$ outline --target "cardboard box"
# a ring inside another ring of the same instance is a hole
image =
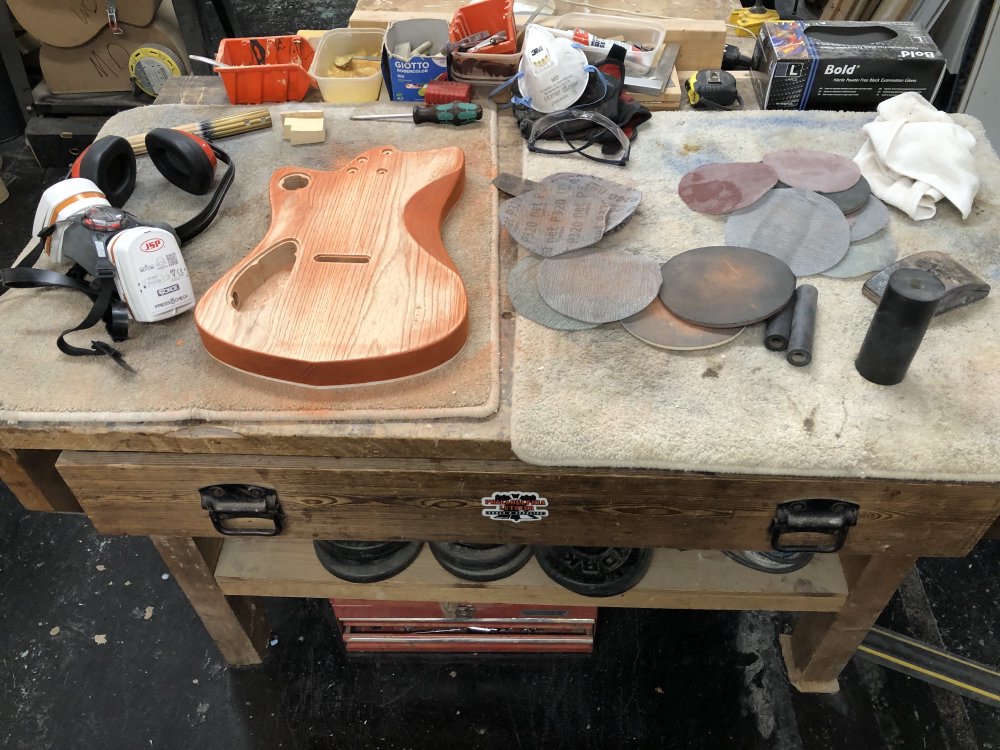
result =
[[[931,38],[918,24],[901,22],[870,23],[861,22],[780,21],[765,23],[757,39],[753,62],[752,81],[761,109],[812,109],[866,111],[875,110],[879,102],[905,92],[914,91],[932,100],[946,71],[946,61]]]
[[[422,101],[426,84],[447,72],[447,58],[436,53],[449,42],[449,28],[447,22],[433,19],[409,19],[395,22],[387,29],[382,64],[384,81],[392,99],[396,101]],[[430,54],[416,55],[408,59],[393,54],[393,48],[402,43],[409,43],[414,49],[426,41],[431,41]]]
[[[75,47],[86,43],[108,26],[107,4],[103,2],[72,0],[8,0],[8,7],[18,22],[26,31],[44,44],[60,47]],[[145,26],[151,23],[162,0],[130,0],[117,3],[116,14],[119,23],[134,26]]]

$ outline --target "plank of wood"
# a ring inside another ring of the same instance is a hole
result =
[[[530,543],[732,549],[769,549],[768,527],[777,503],[797,498],[840,497],[860,505],[860,523],[848,533],[847,551],[955,555],[966,554],[1000,513],[1000,499],[988,484],[697,474],[681,472],[537,467],[514,461],[460,461],[128,453],[64,452],[57,465],[99,531],[110,534],[165,534],[212,537],[217,535],[200,503],[199,487],[226,482],[256,484],[276,488],[285,516],[285,538],[318,538]],[[550,517],[537,523],[501,523],[484,517],[482,499],[495,492],[514,489],[537,492],[549,500]]]
[[[456,147],[409,152],[382,145],[364,152],[334,172],[289,167],[277,170],[270,181],[271,226],[257,247],[206,291],[195,308],[195,322],[208,353],[225,364],[261,377],[321,387],[389,380],[432,369],[456,355],[468,337],[468,303],[464,285],[440,238],[441,223],[461,193],[464,176],[464,152]]]
[[[818,556],[809,566],[797,572],[781,576],[754,571],[734,563],[719,552],[688,550],[655,549],[651,569],[635,588],[619,596],[597,599],[574,594],[552,582],[533,559],[517,574],[493,583],[475,583],[458,579],[441,568],[427,547],[409,568],[393,578],[374,584],[352,584],[335,578],[319,564],[310,542],[229,539],[225,542],[215,575],[221,589],[230,594],[258,594],[278,596],[338,597],[389,600],[446,601],[594,606],[718,609],[756,609],[829,612],[839,611],[848,592],[836,555]]]
[[[222,540],[197,540],[193,538],[154,536],[151,540],[173,576],[185,594],[226,661],[235,666],[260,664],[269,633],[269,628],[263,603],[254,596],[226,596],[217,584],[213,574],[222,549]]]
[[[849,587],[849,594],[842,610],[835,614],[815,614],[803,615],[792,634],[782,645],[791,684],[807,692],[834,692],[838,675],[853,655],[869,629],[916,561],[915,556],[878,554],[870,556],[842,555],[843,570]]]
[[[41,450],[7,449],[0,447],[0,477],[26,510],[53,512],[82,512],[73,493],[56,470],[55,464],[60,452],[56,450]]]

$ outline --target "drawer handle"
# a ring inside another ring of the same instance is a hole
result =
[[[252,485],[231,483],[213,485],[200,488],[201,504],[202,508],[207,511],[215,529],[221,534],[229,536],[277,536],[283,531],[284,515],[275,489]],[[273,523],[272,527],[259,527],[233,526],[230,522],[236,519],[264,519]]]
[[[839,499],[813,498],[785,502],[778,505],[770,527],[772,549],[783,552],[807,552],[826,553],[839,551],[843,546],[850,528],[857,524],[859,505]],[[829,537],[829,542],[808,544],[789,542],[782,539],[785,534],[800,534],[803,533],[822,534]]]

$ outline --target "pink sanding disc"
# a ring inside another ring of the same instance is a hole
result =
[[[678,188],[678,194],[688,207],[699,213],[716,215],[728,213],[751,205],[776,185],[779,175],[769,166],[759,162],[735,162],[731,163],[709,163],[687,173],[681,178]]]
[[[855,186],[862,176],[858,165],[848,158],[828,152],[805,149],[788,149],[770,152],[763,157],[762,161],[773,168],[782,182],[792,187],[824,193],[843,191]]]

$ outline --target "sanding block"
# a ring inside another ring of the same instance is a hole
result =
[[[866,282],[862,290],[865,297],[879,305],[885,291],[889,278],[893,272],[901,268],[926,270],[937,277],[945,286],[945,291],[934,315],[980,300],[989,294],[991,287],[987,282],[946,253],[935,251],[927,251],[908,256],[887,267]]]

